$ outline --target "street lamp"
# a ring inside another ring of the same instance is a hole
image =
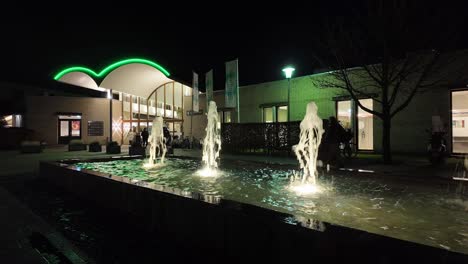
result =
[[[113,105],[113,96],[112,89],[108,89],[107,92],[107,100],[108,98],[110,102],[109,107],[109,116],[110,114],[109,123],[110,121],[109,128],[109,143],[112,142],[112,137],[113,129],[112,131],[113,125],[113,117],[112,119],[113,111],[112,107]]]
[[[287,104],[288,118],[288,122],[290,122],[290,80],[294,71],[295,71],[295,68],[288,66],[282,69],[282,70],[285,74],[285,76],[288,80],[288,95]]]

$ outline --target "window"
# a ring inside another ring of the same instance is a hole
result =
[[[172,105],[170,105],[166,104],[165,107],[165,117],[172,117],[170,118],[174,117],[171,115],[173,114],[172,109]]]
[[[224,113],[224,117],[223,122],[225,123],[229,123],[233,122],[231,120],[231,112],[229,111],[225,112]]]
[[[264,123],[283,122],[287,122],[288,120],[288,110],[287,106],[283,105],[276,105],[278,106],[264,107],[263,110],[263,121]]]
[[[343,128],[348,129],[352,128],[351,127],[351,101],[349,100],[345,101],[338,101],[337,104],[337,119]]]
[[[81,120],[73,120],[75,121],[71,121],[71,136],[74,137],[80,137],[81,127]]]
[[[191,88],[187,86],[183,86],[184,88],[184,96],[192,96],[192,88]]]
[[[140,99],[140,119],[146,120],[147,119],[148,119],[147,113],[148,113],[147,103],[147,99],[141,98]]]
[[[22,127],[22,115],[8,115],[6,116],[0,116],[0,119],[3,119],[5,123],[4,126],[7,127]]]
[[[123,99],[123,119],[128,120],[132,117],[130,117],[131,108],[130,95],[126,94],[124,94]]]
[[[287,106],[281,106],[277,107],[277,122],[287,122],[288,116]]]
[[[69,121],[60,121],[60,136],[63,137],[69,136]]]
[[[351,129],[355,135],[354,137],[357,141],[357,146],[359,150],[373,150],[373,115],[365,111],[359,107],[357,103],[355,104],[353,112],[353,105],[349,99],[344,101],[337,101],[337,119],[343,128],[347,129]],[[373,109],[373,99],[360,99],[359,102],[365,107],[371,110]],[[353,124],[357,124],[353,127]]]
[[[274,107],[265,107],[267,108],[263,108],[263,119],[264,123],[270,123],[275,122],[275,120]]]
[[[229,123],[233,122],[231,120],[231,111],[219,111],[218,114],[219,122],[222,123]]]
[[[460,91],[452,91],[451,97],[452,101],[451,111],[452,115],[452,125],[452,153],[468,153],[468,90],[462,90]]]
[[[358,149],[363,150],[373,150],[373,114],[369,113],[358,107],[357,115],[358,123],[357,121],[358,127]],[[373,103],[372,99],[362,99],[358,101],[365,107],[373,111]]]
[[[150,99],[149,101],[148,99],[148,108],[149,118],[153,119],[154,118],[156,114],[155,101]]]
[[[138,119],[139,108],[138,103],[138,97],[136,96],[132,96],[132,107],[133,119]]]

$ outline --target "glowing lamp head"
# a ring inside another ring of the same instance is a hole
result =
[[[295,70],[295,68],[291,67],[287,67],[282,70],[285,74],[286,78],[289,79],[291,78],[293,73]]]

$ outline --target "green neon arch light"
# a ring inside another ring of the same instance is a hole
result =
[[[97,73],[90,69],[85,67],[77,66],[67,68],[61,71],[55,75],[54,80],[58,80],[66,74],[73,72],[83,72],[93,77],[101,78],[107,75],[111,71],[121,66],[128,64],[135,63],[139,63],[148,65],[154,67],[160,71],[168,77],[170,76],[170,73],[164,68],[158,64],[152,61],[144,59],[136,58],[131,58],[116,62],[104,68],[101,72]]]

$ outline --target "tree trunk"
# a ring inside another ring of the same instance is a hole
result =
[[[392,162],[391,146],[390,142],[391,124],[391,118],[388,116],[384,116],[383,121],[383,139],[382,143],[383,151],[383,158],[384,164],[391,164]]]

